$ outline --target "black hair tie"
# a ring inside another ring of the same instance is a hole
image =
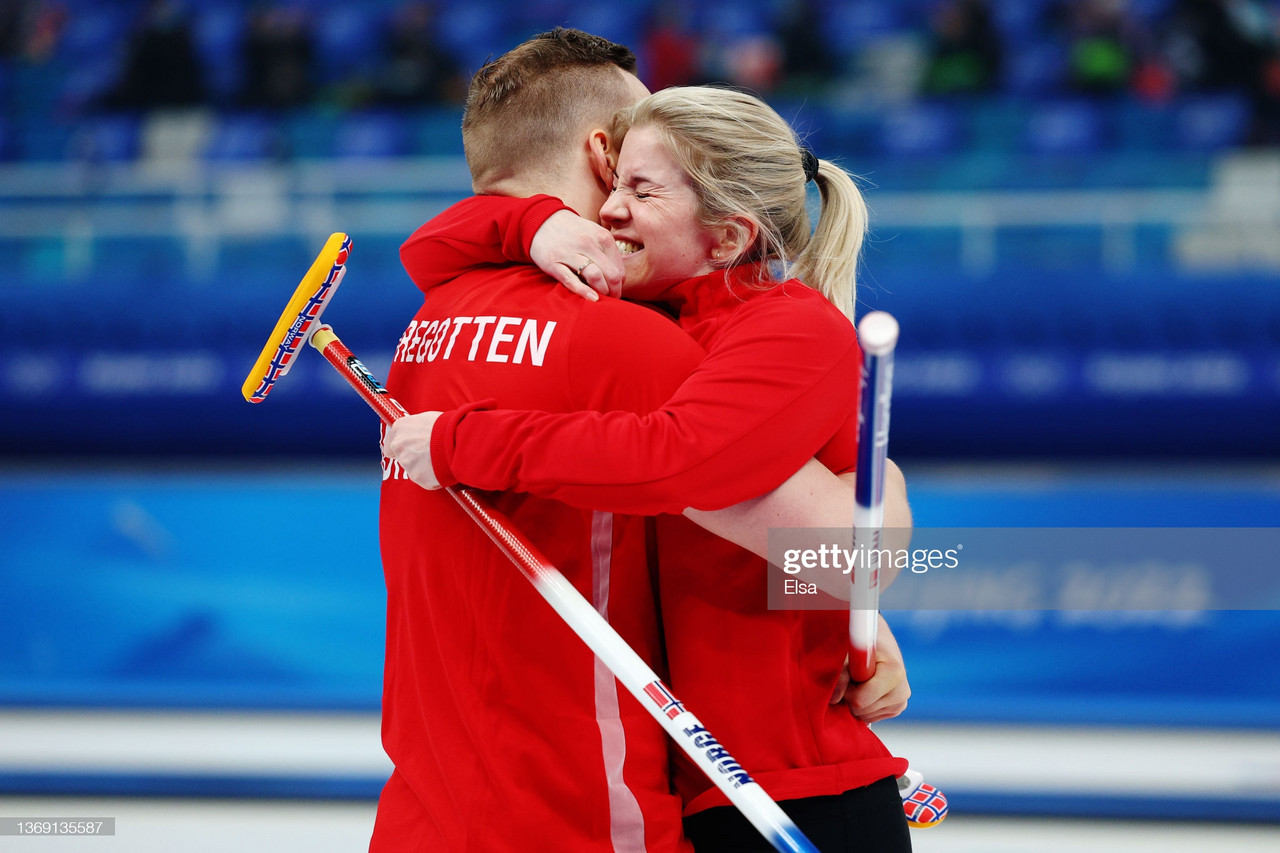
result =
[[[818,174],[819,168],[819,160],[811,150],[806,147],[801,147],[802,161],[802,165],[807,183],[815,180]]]

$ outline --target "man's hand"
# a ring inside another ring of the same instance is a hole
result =
[[[433,427],[441,412],[430,411],[400,418],[386,428],[382,444],[382,453],[398,462],[411,481],[426,489],[433,490],[441,488],[431,463],[430,442]]]
[[[597,301],[600,295],[619,297],[625,273],[621,254],[612,236],[608,230],[567,210],[560,210],[550,216],[537,231],[530,247],[531,258],[536,265],[572,292],[591,301]]]
[[[911,692],[901,651],[884,618],[880,615],[876,646],[876,670],[872,678],[849,689],[850,681],[847,658],[831,700],[833,706],[842,701],[849,706],[854,715],[869,724],[897,716],[906,708]]]

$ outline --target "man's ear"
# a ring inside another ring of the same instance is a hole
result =
[[[592,170],[598,180],[608,189],[612,189],[618,158],[618,152],[612,141],[610,134],[602,128],[592,130],[588,138],[588,152]]]

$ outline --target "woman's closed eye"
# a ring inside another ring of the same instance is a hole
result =
[[[631,187],[616,184],[611,188],[611,193],[626,192],[630,193],[633,197],[639,200],[644,200],[651,197],[651,193],[639,191]]]

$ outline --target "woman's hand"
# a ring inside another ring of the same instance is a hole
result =
[[[842,701],[847,704],[854,715],[868,724],[897,716],[906,708],[911,691],[901,651],[884,618],[880,615],[876,646],[876,671],[870,680],[851,687],[847,659],[832,697],[831,704],[836,705]]]
[[[591,301],[597,301],[600,295],[620,296],[625,273],[621,254],[608,230],[567,210],[560,210],[550,216],[537,231],[530,246],[531,259],[542,270],[565,286],[570,291]]]
[[[432,464],[430,443],[433,427],[441,412],[429,411],[400,418],[386,428],[382,444],[383,454],[397,462],[411,481],[426,489],[433,490],[441,488]]]

